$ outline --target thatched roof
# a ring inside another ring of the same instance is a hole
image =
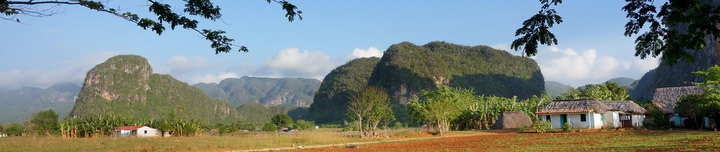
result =
[[[684,86],[676,86],[656,88],[655,93],[651,102],[665,113],[674,113],[674,108],[676,107],[676,103],[679,98],[684,95],[693,94],[699,94],[704,92],[699,86],[689,85]]]
[[[505,111],[507,112],[503,112],[502,116],[496,122],[493,126],[492,128],[495,129],[501,129],[518,128],[531,127],[533,123],[529,116],[526,114],[522,112],[516,111]]]
[[[647,110],[632,101],[604,101],[600,102],[602,103],[611,109],[619,111],[626,113],[637,114],[646,114],[647,112]]]
[[[550,103],[537,113],[539,114],[546,113],[578,113],[589,112],[594,111],[599,113],[603,113],[610,109],[610,108],[598,101],[594,99],[579,99],[575,100],[558,100],[550,102]]]

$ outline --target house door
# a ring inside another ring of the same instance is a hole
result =
[[[630,115],[626,115],[622,114],[620,116],[621,127],[628,128],[633,127],[632,125],[632,121]]]
[[[563,126],[567,121],[568,123],[567,118],[567,114],[561,114],[560,117],[560,125]]]

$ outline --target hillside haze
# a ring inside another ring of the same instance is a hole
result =
[[[24,87],[20,89],[9,91],[0,91],[0,117],[0,124],[9,123],[20,123],[29,119],[35,113],[51,109],[61,116],[67,116],[74,104],[76,95],[80,89],[79,85],[72,83],[58,83],[46,89],[44,89],[33,87]]]
[[[223,100],[232,106],[237,107],[247,102],[259,103],[267,107],[275,106],[296,107],[309,107],[313,102],[312,97],[318,89],[321,82],[315,79],[289,78],[267,78],[243,77],[241,78],[231,78],[223,80],[218,84],[214,83],[201,83],[193,85],[193,86],[202,90],[209,96],[214,98]]]
[[[76,104],[70,115],[81,117],[96,114],[117,114],[139,120],[161,119],[169,117],[177,117],[189,119],[197,119],[206,123],[229,122],[240,120],[237,109],[220,100],[210,98],[200,90],[175,79],[169,75],[153,74],[152,69],[145,58],[134,55],[120,55],[111,58],[88,71],[86,78],[77,98]]]

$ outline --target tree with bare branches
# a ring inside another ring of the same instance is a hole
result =
[[[347,105],[348,111],[348,115],[351,120],[357,120],[358,128],[362,137],[375,137],[377,129],[380,123],[384,122],[389,123],[395,119],[392,110],[390,106],[389,96],[384,89],[377,87],[373,86],[369,86],[361,91],[360,93],[351,96],[350,100]]]

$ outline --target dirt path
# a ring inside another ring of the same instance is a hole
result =
[[[368,142],[362,142],[344,143],[338,144],[316,145],[309,146],[287,147],[283,147],[267,148],[246,150],[232,151],[235,152],[260,151],[281,151],[285,150],[304,151],[327,151],[350,150],[354,149],[345,149],[347,148],[339,149],[335,147],[344,147],[348,145],[357,145],[361,146],[374,144],[387,143],[396,143],[412,141],[418,141],[435,139],[459,137],[478,136],[497,135],[502,134],[515,133],[518,131],[512,130],[494,130],[492,131],[488,131],[480,132],[465,134],[453,133],[445,135],[442,137],[437,136],[429,137],[410,138],[389,140],[378,141]]]

